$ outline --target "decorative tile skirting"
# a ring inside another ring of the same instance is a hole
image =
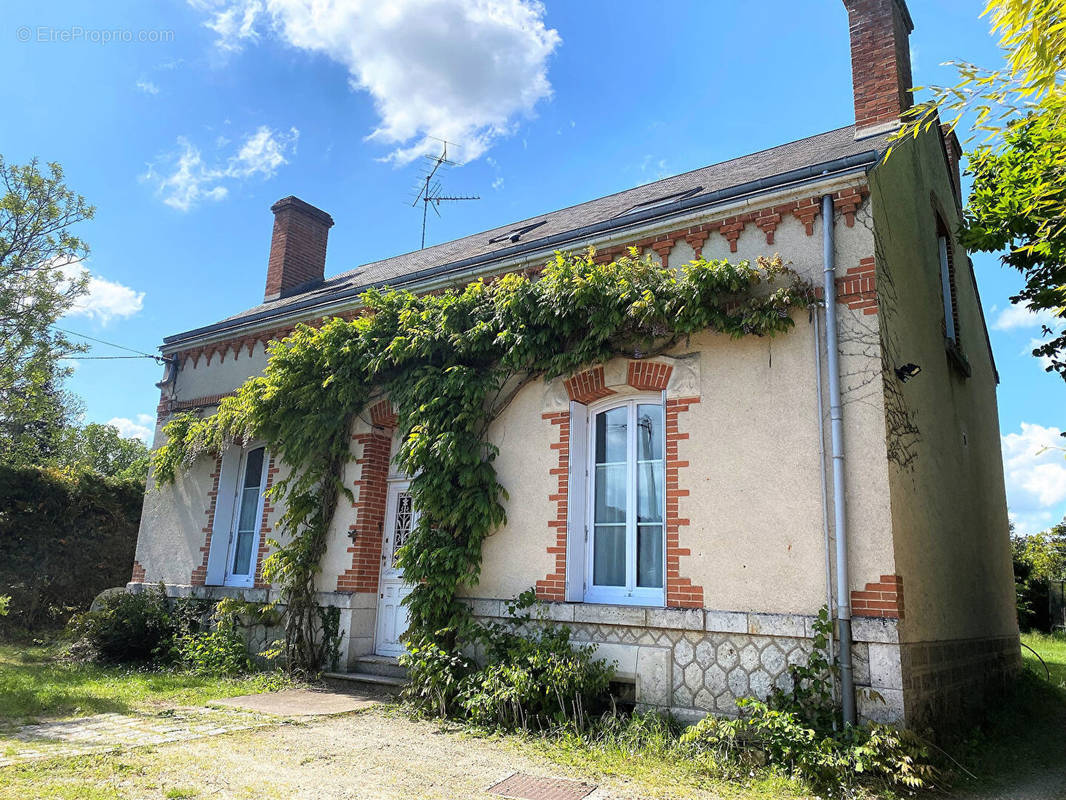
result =
[[[614,662],[618,679],[634,682],[636,700],[641,706],[662,708],[683,719],[694,719],[709,713],[731,716],[738,714],[737,700],[751,695],[764,700],[774,688],[789,689],[791,684],[789,666],[805,661],[812,651],[814,615],[756,613],[696,608],[650,608],[574,603],[545,603],[537,608],[544,618],[570,627],[574,642],[596,644],[599,657]],[[871,701],[862,706],[865,718],[892,722],[904,719],[903,696],[900,687],[897,620],[867,619],[856,625],[853,648],[856,682],[863,689],[873,689],[885,702]],[[474,615],[484,619],[507,618],[507,600],[469,599]]]

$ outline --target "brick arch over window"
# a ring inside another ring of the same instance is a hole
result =
[[[699,401],[699,397],[667,398],[664,405],[666,462],[666,526],[665,594],[667,607],[702,608],[704,601],[703,588],[681,573],[681,556],[691,556],[691,549],[681,546],[682,530],[690,525],[688,519],[680,517],[680,499],[689,495],[689,490],[683,487],[683,476],[690,463],[680,459],[680,447],[690,436],[680,431],[679,424],[683,414]],[[555,480],[548,500],[554,504],[555,514],[547,523],[553,535],[546,552],[554,559],[554,569],[535,585],[538,598],[548,601],[564,601],[566,597],[571,440],[571,416],[569,411],[542,413],[542,418],[558,430],[550,446],[558,455],[550,471]],[[606,385],[603,367],[597,366],[581,372],[564,381],[568,396],[582,408],[589,403],[617,393]],[[639,391],[666,391],[672,372],[671,365],[655,361],[629,361],[626,370],[626,384]]]

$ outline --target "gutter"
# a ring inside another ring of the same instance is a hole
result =
[[[629,228],[640,222],[663,220],[730,200],[767,193],[772,190],[815,182],[856,172],[865,172],[879,161],[880,155],[876,149],[758,179],[682,200],[666,209],[660,207],[627,214],[503,249],[410,273],[395,279],[387,279],[355,286],[324,298],[311,298],[225,322],[217,323],[163,338],[163,349],[211,334],[243,328],[253,323],[290,316],[297,312],[333,306],[348,298],[355,297],[370,289],[384,287],[401,288],[433,278],[442,279],[473,271],[478,267],[547,248],[558,249],[598,235]]]

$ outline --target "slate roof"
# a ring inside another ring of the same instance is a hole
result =
[[[868,154],[874,158],[886,149],[884,136],[855,139],[852,125],[639,186],[600,198],[420,250],[365,264],[329,278],[303,292],[263,303],[211,325],[165,338],[165,343],[170,344],[266,318],[275,318],[299,309],[356,294],[374,285],[410,283],[437,268],[509,255],[519,244],[535,250],[537,243],[599,223],[616,220],[620,229],[630,216],[634,224],[648,215],[637,213],[645,209],[660,209],[664,214],[711,195],[806,168]]]

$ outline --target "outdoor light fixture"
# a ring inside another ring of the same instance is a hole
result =
[[[908,363],[895,368],[895,373],[900,381],[904,383],[921,372],[922,368],[918,365],[912,363]]]

